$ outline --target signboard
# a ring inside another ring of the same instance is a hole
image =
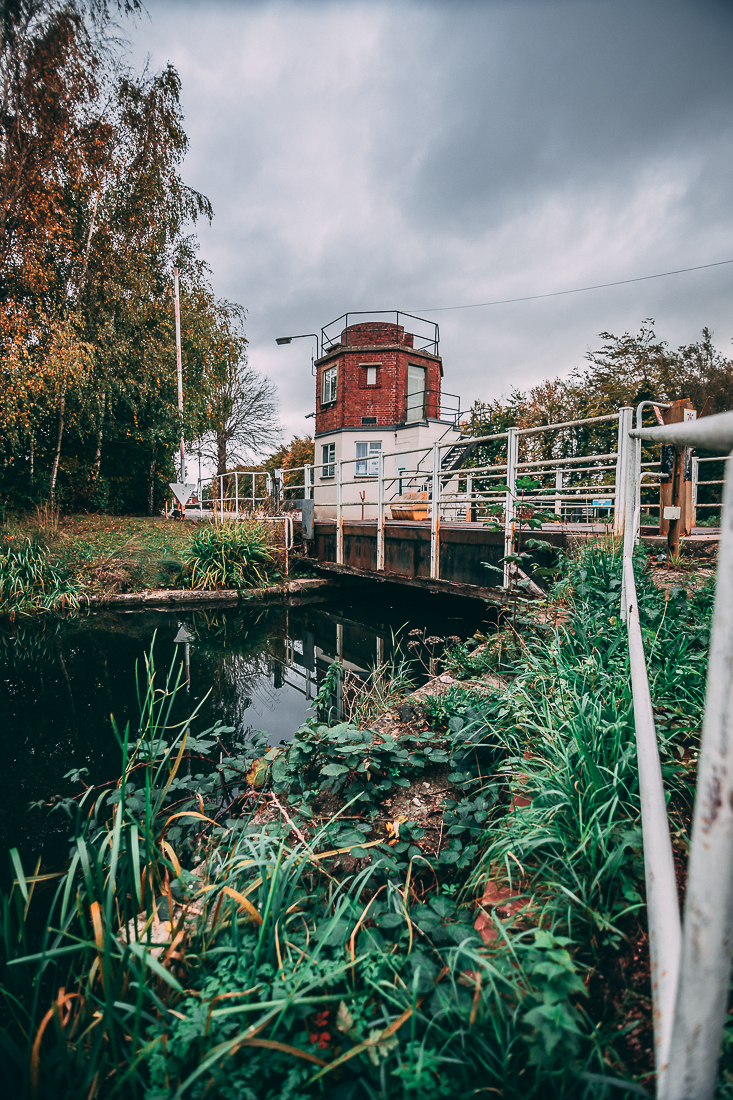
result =
[[[186,504],[196,492],[196,484],[169,483],[171,490],[183,508]]]
[[[596,499],[592,500],[592,506],[605,507],[611,507],[613,504],[613,498],[606,498],[604,499]]]

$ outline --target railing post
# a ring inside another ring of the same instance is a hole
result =
[[[307,463],[304,467],[304,495],[305,499],[312,499],[313,493],[312,489],[313,481],[313,467]]]
[[[437,440],[433,445],[432,490],[431,529],[430,556],[430,579],[439,579],[440,571],[440,548],[439,544],[440,534],[440,495],[441,491],[440,480],[440,451],[439,444]]]
[[[254,471],[252,474],[252,512],[254,516],[256,508],[256,474]]]
[[[640,441],[635,439],[631,439],[626,436],[628,446],[625,460],[626,476],[623,488],[623,561],[627,558],[633,559],[633,553],[635,542],[635,513],[636,491],[638,474],[637,469],[637,456],[641,454]],[[627,609],[626,573],[622,566],[622,581],[620,614],[622,621],[626,621]],[[617,486],[617,501],[619,487]]]
[[[378,468],[377,501],[378,514],[377,519],[377,530],[376,534],[377,542],[377,548],[376,567],[377,571],[384,571],[385,547],[384,543],[385,527],[384,496],[384,476],[385,462],[384,455],[380,452],[377,462]]]
[[[692,514],[690,520],[690,531],[696,526],[696,513],[698,494],[699,468],[699,458],[693,454],[691,458],[691,510]]]
[[[659,1096],[664,1100],[712,1100],[716,1089],[717,1068],[727,1011],[731,965],[731,938],[733,930],[733,710],[731,706],[733,658],[733,473],[728,463],[725,479],[714,610],[710,644],[703,728],[696,784],[696,796],[687,879],[680,970],[668,1066]]]
[[[557,517],[562,518],[562,499],[561,495],[563,487],[563,469],[556,469],[555,474],[555,488],[556,492],[554,512]]]
[[[239,512],[239,503],[238,480],[238,473],[239,472],[235,471],[235,513],[238,518]]]
[[[220,520],[223,524],[224,520],[224,475],[219,475],[219,483],[220,513]]]
[[[337,478],[336,487],[337,491],[336,510],[336,564],[343,564],[344,555],[343,532],[342,495],[342,459],[338,459],[337,464]]]
[[[467,522],[474,522],[473,491],[473,476],[469,474],[466,478],[466,495],[467,499],[466,516]]]
[[[516,428],[510,427],[507,432],[507,472],[506,483],[508,490],[505,495],[504,542],[504,558],[514,553],[514,539],[516,483],[516,468],[518,460],[518,432]],[[510,563],[505,561],[504,566],[503,584],[505,588],[510,588],[511,576]]]
[[[631,448],[635,446],[635,441],[631,441],[628,434],[633,425],[633,407],[622,407],[619,411],[616,473],[615,482],[614,533],[617,538],[624,533],[625,525],[625,507],[627,480],[627,468]]]

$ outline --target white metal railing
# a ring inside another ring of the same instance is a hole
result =
[[[322,465],[335,485],[335,498],[329,506],[336,513],[336,564],[344,564],[344,522],[365,517],[366,508],[376,520],[376,569],[385,569],[385,528],[388,508],[407,492],[416,489],[423,494],[425,518],[430,523],[430,576],[440,578],[440,535],[443,522],[490,518],[492,511],[499,513],[498,520],[503,524],[505,556],[513,552],[517,524],[526,506],[549,506],[556,521],[573,514],[591,522],[601,516],[617,533],[621,532],[629,428],[634,410],[625,408],[616,413],[530,428],[510,428],[505,432],[479,437],[467,437],[378,453],[368,458],[341,458]],[[617,450],[583,453],[547,459],[520,455],[520,443],[524,438],[618,421]],[[457,448],[474,447],[506,439],[506,461],[458,468],[443,464]],[[518,488],[518,479],[526,475],[539,483],[535,488]],[[397,467],[402,457],[411,463],[387,473],[387,464]],[[510,563],[505,563],[504,584],[509,584]],[[367,461],[368,474],[357,469]]]
[[[628,463],[624,527],[622,612],[627,624],[639,770],[651,964],[657,1095],[660,1100],[712,1100],[716,1088],[717,1070],[730,988],[733,917],[733,476],[726,467],[714,613],[710,644],[704,718],[698,766],[692,836],[687,872],[684,920],[680,919],[669,826],[639,617],[632,559],[638,516],[637,489],[640,479],[640,441],[706,449],[728,457],[733,449],[733,411],[696,421],[630,431],[634,459]]]
[[[430,577],[440,579],[441,529],[446,522],[485,522],[493,517],[504,533],[504,558],[512,554],[517,544],[517,531],[529,511],[545,512],[547,522],[600,523],[620,537],[624,529],[628,466],[631,459],[639,463],[640,442],[630,434],[635,411],[627,406],[615,413],[529,428],[515,428],[481,437],[441,438],[432,444],[378,452],[367,456],[345,457],[274,472],[274,477],[265,471],[235,471],[212,478],[213,492],[209,503],[221,517],[257,512],[269,498],[280,511],[288,500],[312,499],[318,508],[327,507],[336,524],[335,562],[345,563],[344,523],[361,519],[376,520],[376,570],[385,570],[386,526],[391,508],[393,521],[404,496],[419,495],[413,503],[430,527]],[[584,450],[570,432],[616,422],[618,426],[615,452],[606,445],[596,452]],[[659,460],[646,461],[634,487],[637,529],[643,509],[658,509],[660,505],[643,499],[643,494],[656,481],[664,479]],[[481,465],[453,466],[451,460],[467,447],[475,448],[494,443],[506,452]],[[669,408],[662,402],[644,401],[636,409],[637,430],[641,425],[644,408]],[[693,498],[697,491],[699,465],[707,459],[693,459]],[[511,563],[505,561],[503,583],[510,584]],[[542,457],[554,450],[558,457]]]

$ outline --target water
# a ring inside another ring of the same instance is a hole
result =
[[[173,659],[184,665],[184,684],[176,706],[178,719],[202,705],[193,731],[209,728],[218,719],[242,733],[250,729],[266,730],[273,745],[287,739],[309,715],[318,686],[332,661],[339,656],[347,668],[364,672],[391,653],[393,630],[427,629],[428,634],[466,638],[477,629],[489,629],[486,610],[477,602],[401,593],[374,586],[305,598],[297,606],[265,605],[207,611],[99,611],[79,616],[31,623],[0,631],[0,747],[3,763],[3,796],[0,800],[0,853],[17,845],[27,862],[41,854],[46,865],[62,858],[69,823],[60,812],[28,808],[31,802],[77,793],[81,788],[63,776],[75,769],[88,769],[87,782],[95,785],[119,774],[120,753],[109,718],[113,714],[118,727],[135,729],[138,713],[135,667],[142,670],[153,641],[156,667],[164,671]]]

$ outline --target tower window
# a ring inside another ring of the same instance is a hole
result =
[[[322,445],[322,460],[323,464],[321,477],[325,478],[333,478],[335,475],[335,442],[328,444]]]
[[[377,425],[377,416],[361,416],[361,423],[363,426],[368,425]]]
[[[381,441],[356,442],[356,476],[367,476],[374,477],[378,476],[379,455],[381,451]]]
[[[425,410],[426,368],[414,364],[409,364],[407,374],[406,417],[407,422],[421,419],[426,415]]]
[[[335,402],[337,397],[337,383],[338,367],[335,365],[324,369],[322,379],[322,404],[329,404]]]
[[[366,388],[377,387],[381,385],[379,374],[379,369],[382,364],[378,362],[373,363],[361,363],[360,382],[360,388]]]

